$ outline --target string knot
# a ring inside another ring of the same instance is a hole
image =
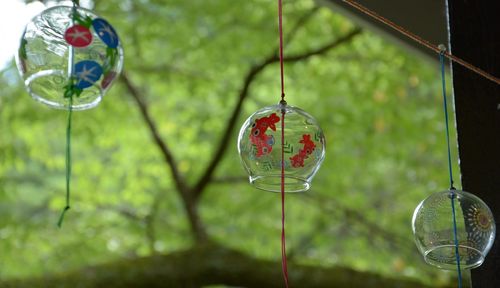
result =
[[[62,225],[64,218],[65,214],[69,209],[70,211],[70,207],[68,204],[63,210],[60,216],[59,220],[57,224],[57,225],[60,229],[62,226]]]
[[[456,196],[456,194],[454,190],[450,190],[449,193],[448,197],[453,200]]]
[[[446,46],[444,44],[440,44],[439,43],[438,48],[440,51],[440,55],[445,55],[447,50]]]

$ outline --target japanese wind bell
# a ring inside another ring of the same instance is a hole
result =
[[[280,192],[282,175],[282,158],[284,168],[285,192],[303,192],[310,188],[312,179],[317,172],[325,156],[325,140],[323,132],[316,120],[310,115],[301,109],[283,104],[266,107],[252,114],[244,123],[240,130],[238,140],[238,151],[242,164],[249,176],[249,180],[256,188],[273,192]],[[283,142],[281,136],[283,126],[285,127]]]
[[[118,36],[115,30],[107,21],[88,10],[77,6],[55,6],[44,11],[32,19],[27,25],[21,39],[16,59],[18,69],[28,92],[34,99],[51,107],[61,109],[67,109],[70,105],[73,110],[83,110],[91,108],[97,105],[118,75],[121,71],[123,63],[123,50]]]
[[[455,189],[454,184],[449,132],[449,121],[446,91],[444,58],[446,53],[445,45],[440,45],[440,54],[442,90],[448,157],[448,167],[450,188],[444,191],[433,193],[421,202],[415,209],[412,220],[412,229],[417,247],[427,263],[443,269],[449,269],[458,271],[458,287],[462,288],[462,277],[461,270],[474,268],[480,266],[494,243],[496,227],[493,215],[488,206],[479,198],[471,193]]]
[[[123,50],[118,36],[115,30],[107,21],[88,10],[78,6],[78,1],[74,0],[72,6],[57,6],[47,9],[32,19],[27,25],[22,36],[16,58],[17,66],[28,93],[36,100],[53,108],[69,110],[66,134],[66,203],[57,225],[61,227],[65,212],[70,209],[71,150],[71,127],[72,111],[89,109],[99,104],[105,94],[121,71],[123,64]]]

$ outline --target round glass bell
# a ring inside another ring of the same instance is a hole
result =
[[[68,6],[55,6],[44,11],[32,19],[25,28],[16,57],[16,62],[21,76],[29,93],[34,99],[54,108],[67,109],[71,100],[73,110],[82,110],[92,108],[98,104],[117,76],[121,71],[123,63],[123,50],[117,34],[113,27],[106,21],[87,9]]]
[[[248,118],[240,129],[238,140],[238,150],[241,161],[249,176],[249,181],[257,188],[268,191],[277,192],[281,191],[282,150],[284,154],[285,192],[302,192],[309,189],[313,178],[325,157],[325,139],[323,133],[316,120],[310,115],[301,109],[291,106],[279,104],[280,105],[269,106],[257,111]],[[281,135],[283,116],[284,111],[284,144],[282,149]]]
[[[461,269],[469,269],[477,267],[482,264],[494,241],[496,227],[492,213],[487,205],[479,198],[468,192],[456,190],[450,190],[432,194],[418,205],[413,214],[412,227],[416,244],[426,262],[440,268],[453,270],[457,267],[452,207],[454,201],[458,248]]]

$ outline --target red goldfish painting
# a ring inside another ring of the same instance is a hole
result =
[[[256,145],[257,149],[256,157],[260,157],[264,155],[268,154],[272,151],[272,147],[274,144],[274,137],[270,135],[265,134],[268,128],[276,132],[276,123],[280,121],[280,119],[275,113],[271,114],[271,115],[254,120],[256,121],[252,125],[252,131],[251,129],[250,139],[253,144]]]
[[[308,134],[304,134],[302,138],[299,142],[299,143],[303,144],[303,148],[299,151],[299,153],[289,158],[291,161],[291,165],[296,168],[299,167],[304,167],[304,162],[314,150],[316,146],[314,142],[311,140],[311,136]]]
[[[292,167],[303,167],[304,165],[304,161],[306,157],[307,159],[307,155],[304,154],[299,152],[299,153],[295,155],[290,158]]]

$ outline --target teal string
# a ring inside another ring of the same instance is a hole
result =
[[[71,168],[71,127],[72,117],[73,95],[69,96],[69,101],[68,116],[66,134],[66,163],[65,161],[66,169],[66,205],[63,210],[60,216],[57,225],[61,229],[65,214],[70,208],[70,190]]]
[[[460,264],[460,259],[458,237],[456,219],[455,203],[454,201],[456,197],[453,178],[453,174],[451,156],[450,142],[449,131],[448,108],[446,94],[445,69],[444,59],[445,49],[441,49],[440,56],[441,72],[442,86],[443,102],[445,118],[446,130],[447,149],[448,155],[448,163],[450,184],[450,188],[451,194],[450,193],[452,211],[453,223],[453,232],[455,248],[455,256],[457,265],[458,279],[458,287],[462,288],[462,276]]]
[[[451,200],[452,211],[453,221],[454,245],[455,243],[455,253],[457,265],[458,279],[458,288],[462,288],[462,277],[460,261],[459,246],[457,233],[456,214],[455,209],[455,205],[454,201],[456,197],[454,190],[450,190],[452,191],[450,196]]]
[[[453,185],[454,185],[453,175],[452,164],[451,155],[449,131],[448,108],[447,109],[446,87],[445,72],[444,55],[444,51],[443,51],[439,54],[440,56],[441,70],[442,88],[443,102],[445,118],[446,130],[446,137],[448,153],[448,163],[449,173],[450,185],[450,189],[455,189]]]
[[[68,111],[68,116],[66,134],[66,158],[65,162],[66,178],[66,204],[63,210],[60,215],[57,225],[61,229],[63,221],[66,213],[70,208],[70,191],[71,169],[72,164],[71,161],[71,127],[73,107],[73,95],[75,94],[74,85],[74,62],[74,54],[73,49],[70,45],[70,53],[68,67],[68,72],[70,80],[69,83],[71,91],[63,96],[69,98]],[[74,23],[77,14],[76,13],[77,6],[79,6],[79,0],[72,0],[73,5],[72,14],[73,21]]]

